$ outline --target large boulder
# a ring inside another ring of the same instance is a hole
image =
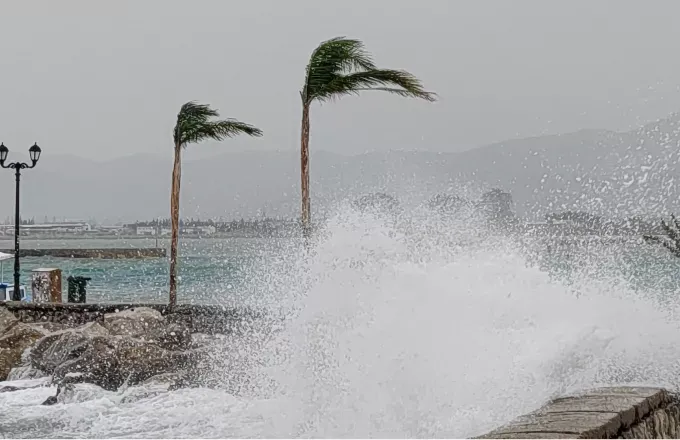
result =
[[[167,373],[171,373],[193,368],[203,359],[205,354],[204,350],[196,350],[178,351],[165,349],[155,344],[131,339],[120,340],[116,351],[118,359],[120,374],[130,386],[142,382],[150,377]]]
[[[45,330],[46,332],[51,333],[57,332],[74,328],[74,326],[72,325],[61,323],[46,321],[42,322],[32,322],[31,325]]]
[[[7,330],[14,325],[19,322],[19,321],[12,312],[8,311],[5,307],[0,307],[0,335],[4,334],[6,330]]]
[[[24,359],[26,352],[25,350],[22,356],[21,361],[18,365],[13,367],[10,372],[6,379],[8,381],[27,380],[40,379],[48,375],[42,371],[32,367],[30,364],[25,362]]]
[[[118,336],[124,338],[132,338],[157,345],[168,350],[181,350],[189,348],[191,341],[191,332],[186,324],[179,322],[168,323],[161,313],[151,308],[141,307],[104,316],[104,326],[112,336]]]
[[[106,390],[115,390],[125,383],[129,385],[138,384],[153,376],[175,373],[181,370],[196,370],[199,363],[204,359],[205,349],[192,349],[192,336],[187,325],[178,322],[168,323],[159,312],[150,308],[136,308],[105,316],[102,324],[93,322],[78,328],[55,332],[41,338],[28,353],[31,366],[52,375],[53,383],[63,386],[82,382],[94,384]],[[182,381],[177,379],[174,386],[181,386]]]
[[[60,387],[57,392],[56,399],[50,398],[50,402],[45,404],[56,403],[67,403],[65,404],[79,403],[96,399],[101,398],[107,394],[102,389],[102,388],[94,384],[86,383],[69,383]]]
[[[111,335],[138,338],[145,338],[146,335],[162,331],[166,326],[166,322],[161,313],[153,309],[144,307],[129,309],[116,313],[105,315],[104,322],[104,327],[109,331]]]
[[[45,336],[46,332],[43,330],[27,324],[18,322],[13,325],[0,336],[0,381],[6,380],[12,369],[21,363],[22,354],[25,350],[33,345],[36,341]]]
[[[192,344],[192,335],[190,329],[185,325],[177,323],[165,326],[167,327],[150,335],[148,342],[154,343],[165,349],[172,350],[187,350]]]
[[[83,353],[93,346],[94,342],[100,340],[105,340],[109,335],[108,331],[97,322],[92,322],[77,328],[56,332],[43,337],[32,348],[30,354],[30,359],[32,366],[48,373],[52,373],[57,367],[67,361],[79,358]]]
[[[109,340],[99,338],[92,341],[89,347],[76,358],[65,361],[54,369],[53,378],[53,382],[62,385],[69,383],[78,383],[85,382],[94,384],[106,390],[113,391],[117,389],[123,383],[124,379],[120,372],[118,359],[115,347],[111,345]]]

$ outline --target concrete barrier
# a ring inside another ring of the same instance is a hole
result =
[[[592,390],[575,395],[555,399],[533,413],[521,417],[479,438],[511,439],[534,439],[543,438],[552,439],[573,438],[594,439],[617,438],[632,439],[655,438],[680,438],[680,401],[677,396],[659,388],[635,387],[612,387]]]
[[[165,248],[112,248],[90,249],[73,249],[45,248],[43,249],[20,249],[19,253],[20,257],[45,257],[68,258],[95,259],[130,259],[153,258],[164,258],[167,254]],[[0,252],[9,253],[15,253],[10,249],[5,250],[0,250]]]
[[[31,323],[38,322],[50,322],[75,326],[95,321],[103,321],[105,315],[133,308],[148,307],[158,311],[169,320],[184,323],[194,332],[207,333],[231,333],[247,330],[255,323],[262,323],[266,321],[264,313],[246,308],[237,308],[214,305],[202,305],[180,304],[171,310],[166,304],[117,304],[95,303],[76,304],[68,303],[35,303],[0,301],[0,307],[12,312],[21,322]]]

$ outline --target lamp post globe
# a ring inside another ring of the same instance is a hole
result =
[[[5,143],[1,143],[0,146],[0,164],[5,162],[7,158],[9,151],[9,149],[3,144]]]
[[[34,145],[29,148],[29,155],[31,160],[33,164],[34,167],[36,163],[37,163],[40,157],[41,153],[41,148],[36,144],[38,143],[34,143]]]

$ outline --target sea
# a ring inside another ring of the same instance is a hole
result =
[[[181,245],[179,301],[257,307],[281,313],[282,327],[273,334],[225,339],[215,350],[215,371],[224,377],[225,386],[169,391],[148,386],[126,387],[113,393],[83,384],[51,407],[40,404],[55,391],[46,378],[8,382],[0,385],[45,386],[0,394],[0,426],[5,437],[60,438],[254,438],[398,438],[464,438],[479,435],[537,408],[552,398],[598,385],[651,385],[679,389],[680,341],[680,259],[633,236],[625,238],[526,236],[501,232],[475,221],[437,217],[426,213],[410,213],[406,218],[344,209],[330,217],[313,240],[242,239],[184,240]],[[67,275],[84,275],[92,278],[87,301],[132,302],[164,302],[167,294],[168,259],[128,260],[25,259],[22,263],[26,273],[37,266],[59,267]],[[237,380],[237,364],[247,365],[247,389],[235,394],[227,384]],[[67,240],[63,246],[121,247],[121,242]],[[152,243],[133,240],[125,246],[146,246]]]
[[[196,239],[192,238],[180,241],[178,272],[179,279],[178,300],[183,303],[206,304],[225,304],[240,305],[244,297],[256,294],[250,288],[249,275],[257,265],[265,264],[288,246],[290,239],[267,238]],[[62,284],[65,300],[68,276],[82,276],[90,278],[87,287],[87,302],[128,303],[151,303],[168,302],[169,258],[121,259],[81,259],[38,257],[21,258],[22,284],[30,285],[31,270],[42,268],[57,268],[62,270]],[[73,249],[96,248],[140,248],[163,247],[169,250],[169,241],[145,238],[81,239],[68,238],[64,239],[23,240],[20,245],[25,248],[64,248]],[[2,269],[1,281],[12,283],[13,271],[13,260],[5,260]],[[0,248],[11,249],[14,242],[0,241]]]

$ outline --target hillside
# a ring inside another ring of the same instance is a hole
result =
[[[393,194],[405,205],[419,204],[438,192],[456,193],[473,199],[491,186],[511,191],[518,214],[533,217],[564,209],[583,210],[605,215],[657,214],[680,210],[678,187],[679,116],[673,116],[626,133],[597,130],[585,130],[568,134],[511,140],[458,153],[394,152],[344,156],[322,151],[313,152],[311,159],[313,207],[320,210],[338,200],[377,191]],[[22,184],[22,212],[27,216],[49,216],[133,221],[168,214],[171,157],[135,156],[104,162],[96,162],[70,156],[51,155],[47,148],[38,167],[25,172]],[[299,210],[299,159],[296,151],[281,152],[236,152],[199,160],[185,160],[183,170],[182,209],[185,216],[250,216],[265,208],[268,214],[294,215]],[[12,173],[5,171],[0,174],[0,220],[12,214],[14,184]]]

